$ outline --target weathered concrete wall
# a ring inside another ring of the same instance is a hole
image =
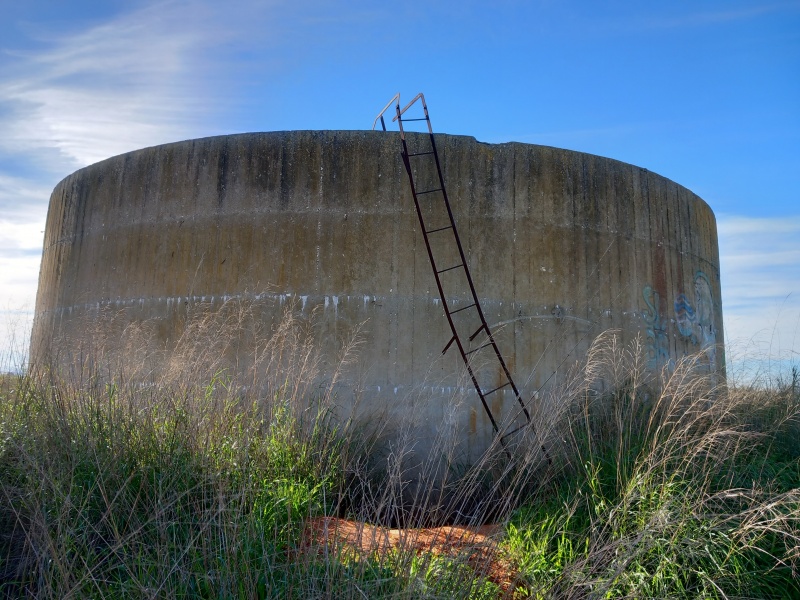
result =
[[[50,350],[52,341],[89,336],[85,326],[104,311],[122,309],[122,323],[157,322],[153,332],[166,347],[179,336],[188,305],[200,301],[219,303],[236,296],[274,300],[262,315],[275,320],[288,300],[306,313],[319,306],[321,336],[333,343],[365,321],[358,364],[342,382],[343,389],[359,387],[368,402],[398,404],[412,392],[423,392],[429,423],[437,422],[464,372],[455,351],[439,356],[450,335],[439,301],[400,157],[398,134],[377,132],[303,131],[224,136],[163,145],[118,156],[75,172],[56,186],[50,201],[31,349],[33,360]],[[722,333],[716,220],[706,203],[687,189],[647,170],[601,157],[547,147],[514,143],[488,145],[468,137],[441,135],[437,139],[450,197],[478,292],[501,349],[525,397],[581,357],[596,334],[610,328],[620,329],[625,340],[641,334],[654,367],[705,347],[710,365],[720,366]],[[490,438],[490,425],[473,393],[472,403],[459,417],[474,455]],[[514,398],[497,394],[493,409],[506,414]]]

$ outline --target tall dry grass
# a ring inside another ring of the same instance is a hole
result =
[[[336,383],[358,346],[357,337],[342,345],[338,364],[324,364],[312,320],[299,319],[291,310],[268,332],[245,306],[233,304],[212,312],[199,309],[169,352],[143,344],[147,330],[124,330],[125,354],[86,352],[69,373],[47,368],[3,379],[0,427],[0,588],[7,597],[63,598],[482,597],[786,597],[775,594],[800,592],[796,573],[800,528],[800,399],[795,388],[724,387],[691,356],[661,374],[648,373],[640,345],[621,346],[613,331],[600,337],[563,385],[544,394],[532,409],[536,427],[513,439],[511,461],[498,443],[474,464],[464,464],[456,415],[467,399],[454,398],[430,454],[417,455],[413,410],[388,428],[386,418],[360,421],[338,401]],[[305,549],[303,531],[306,521],[319,516],[342,516],[367,522],[406,527],[501,522],[506,533],[497,540],[493,556],[508,568],[505,587],[490,577],[490,561],[415,551],[410,541],[393,552],[361,555],[341,546]],[[255,355],[242,356],[234,346],[243,335],[257,338]]]
[[[523,586],[547,597],[789,597],[800,592],[796,570],[800,530],[800,403],[796,389],[727,388],[705,369],[701,356],[686,357],[671,369],[652,375],[644,368],[643,349],[637,344],[621,348],[613,331],[597,338],[584,364],[558,396],[567,407],[560,425],[553,430],[563,436],[561,446],[553,439],[563,470],[551,488],[552,497],[525,503],[512,518],[508,543],[521,569]]]

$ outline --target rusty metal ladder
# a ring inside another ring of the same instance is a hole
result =
[[[485,411],[507,455],[511,458],[508,445],[508,438],[528,427],[532,427],[531,416],[514,381],[487,322],[476,292],[448,197],[436,144],[424,95],[420,92],[404,108],[400,109],[400,94],[395,95],[373,121],[373,131],[379,121],[386,132],[384,114],[394,104],[396,114],[392,120],[398,122],[402,147],[402,158],[409,180],[419,222],[445,314],[453,335],[443,349],[442,355],[455,344],[460,354]],[[510,389],[519,408],[514,418],[499,422],[490,407],[489,397]],[[427,135],[408,136],[403,124],[413,121],[426,121]],[[424,117],[410,118],[404,116],[419,100]],[[499,374],[489,385],[479,377],[479,366],[481,371]],[[469,298],[465,301],[464,282],[469,289]],[[423,147],[409,148],[410,142],[417,145],[427,143]],[[541,450],[548,455],[543,445]]]

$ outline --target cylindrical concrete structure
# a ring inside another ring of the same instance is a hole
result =
[[[463,379],[463,366],[455,352],[440,356],[450,334],[437,294],[402,162],[398,134],[382,132],[300,131],[222,136],[163,145],[117,156],[77,171],[58,184],[50,200],[31,348],[33,362],[47,354],[59,340],[87,337],[87,324],[105,311],[121,309],[123,324],[147,321],[158,325],[150,330],[166,348],[178,337],[188,305],[202,301],[214,306],[235,297],[271,300],[264,319],[278,319],[287,300],[296,300],[299,312],[318,308],[322,337],[332,341],[363,322],[357,364],[339,385],[360,390],[365,402],[398,404],[411,392],[422,393],[434,423]],[[602,157],[547,147],[516,143],[489,145],[464,136],[436,135],[447,188],[478,295],[512,373],[525,398],[581,357],[597,333],[618,328],[624,341],[641,334],[653,368],[704,348],[710,367],[721,368],[722,320],[715,216],[705,202],[685,188],[647,170]],[[478,449],[491,437],[491,428],[474,393],[462,419],[466,434]],[[503,416],[514,403],[513,396],[498,394],[492,408]]]

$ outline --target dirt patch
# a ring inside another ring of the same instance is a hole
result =
[[[333,546],[354,551],[362,556],[383,555],[394,549],[445,556],[465,562],[479,574],[498,585],[508,598],[513,591],[516,574],[510,563],[501,556],[497,545],[504,530],[501,525],[485,525],[480,527],[448,526],[433,528],[417,528],[393,529],[332,517],[313,519],[307,523],[303,537],[303,548],[305,552],[321,553]]]

